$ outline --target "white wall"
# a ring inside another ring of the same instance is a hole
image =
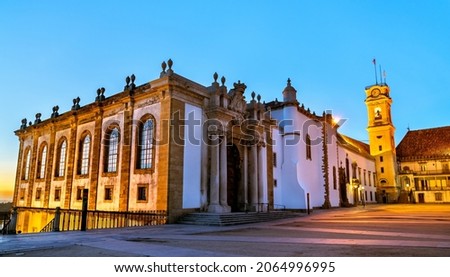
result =
[[[182,206],[184,209],[189,208],[200,208],[201,202],[201,175],[202,143],[203,137],[202,130],[203,120],[203,112],[201,108],[189,104],[185,104],[185,121],[186,125],[184,131],[184,140],[183,177],[183,201]]]

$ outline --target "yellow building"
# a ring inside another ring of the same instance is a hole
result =
[[[368,125],[367,129],[369,137],[370,153],[376,160],[376,174],[378,178],[378,185],[377,183],[379,202],[388,203],[397,202],[400,195],[400,190],[397,179],[397,168],[396,153],[394,137],[395,128],[391,116],[391,108],[392,100],[389,94],[391,89],[386,84],[382,83],[367,87],[365,91],[366,95],[365,103],[367,108],[368,116]]]

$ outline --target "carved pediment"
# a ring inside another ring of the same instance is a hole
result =
[[[246,88],[245,84],[238,81],[238,83],[234,83],[234,88],[230,90],[228,94],[230,101],[228,107],[230,110],[242,113],[245,113],[246,109],[246,102],[244,94]]]

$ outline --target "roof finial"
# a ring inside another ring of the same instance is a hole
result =
[[[222,86],[224,86],[226,81],[226,79],[223,75],[221,78],[221,82]]]
[[[288,86],[291,86],[291,80],[292,79],[288,78],[287,83]]]
[[[217,83],[218,75],[218,74],[216,71],[213,75],[214,83]]]

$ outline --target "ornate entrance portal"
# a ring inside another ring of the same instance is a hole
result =
[[[240,211],[239,206],[239,199],[242,197],[239,197],[239,188],[241,181],[241,168],[239,151],[235,144],[233,144],[227,147],[227,203],[231,208],[231,212],[235,212]]]

